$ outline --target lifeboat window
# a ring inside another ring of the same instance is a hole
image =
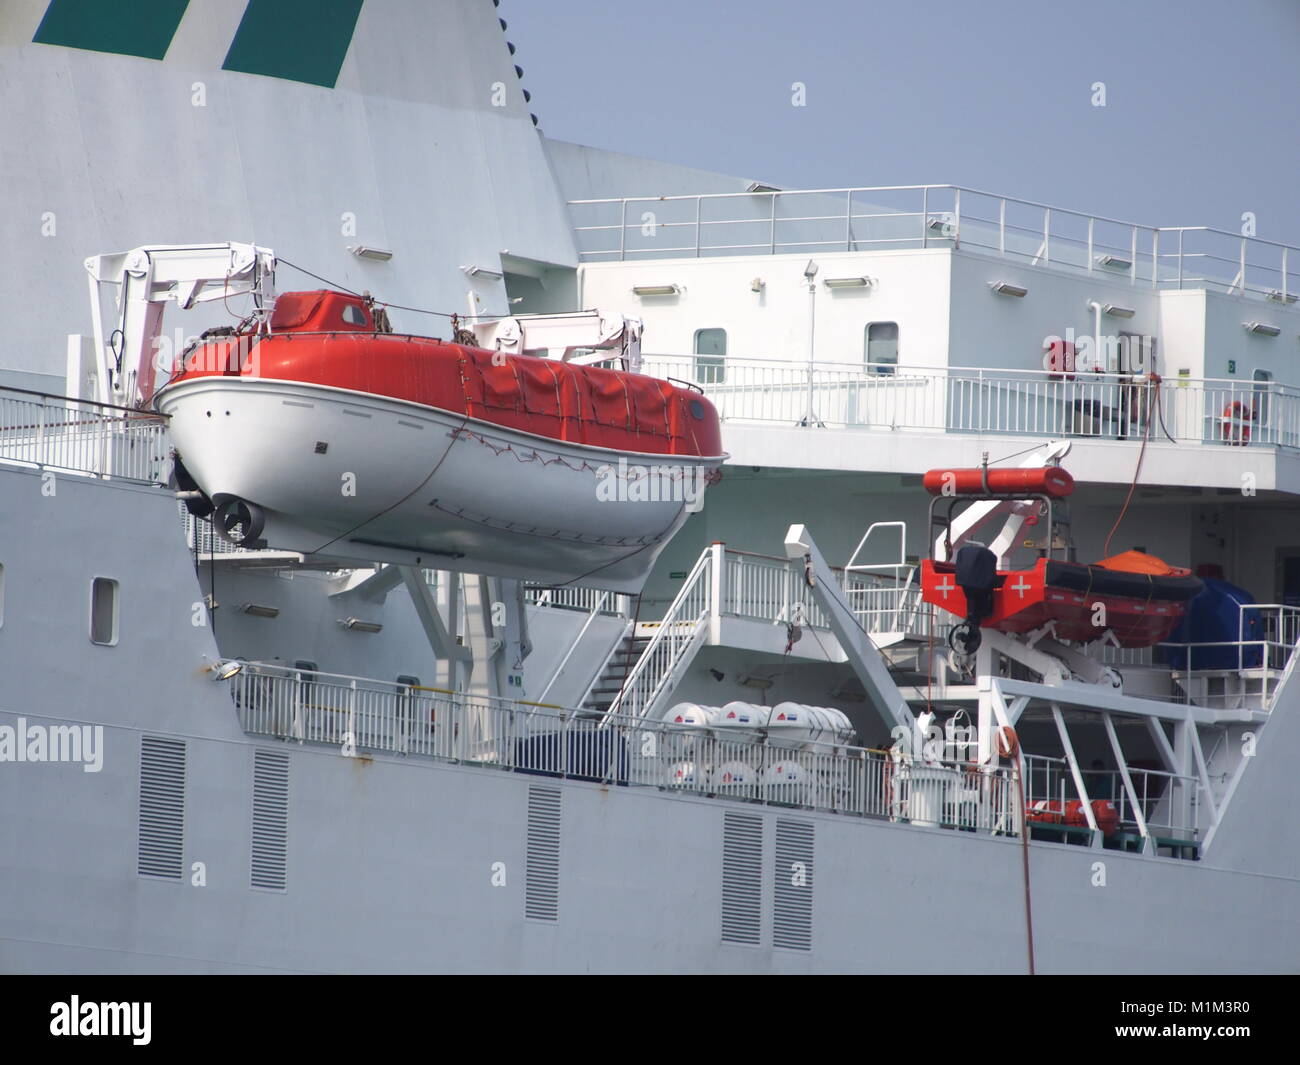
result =
[[[899,329],[896,322],[876,322],[867,324],[865,338],[865,353],[868,372],[877,375],[894,375],[898,363],[899,343]]]
[[[720,328],[704,328],[696,331],[694,335],[695,377],[700,384],[721,384],[725,378],[725,361],[727,341],[725,330]]]
[[[118,581],[102,577],[92,578],[90,618],[90,638],[93,643],[108,646],[116,645],[118,641]]]
[[[358,325],[363,326],[367,324],[366,318],[361,308],[353,304],[346,304],[342,311],[342,317],[345,323],[353,325]]]

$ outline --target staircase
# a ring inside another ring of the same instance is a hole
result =
[[[583,711],[603,715],[609,711],[611,705],[622,688],[625,678],[631,675],[645,650],[651,641],[651,636],[638,636],[629,631],[617,644],[601,672],[593,682],[582,704]]]

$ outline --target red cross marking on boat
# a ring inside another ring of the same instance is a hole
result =
[[[1020,597],[1023,598],[1025,594],[1032,586],[1027,583],[1024,576],[1020,575],[1017,583],[1010,586],[1017,591]]]
[[[946,599],[955,586],[951,584],[946,574],[942,582],[936,588],[941,592],[944,598]]]

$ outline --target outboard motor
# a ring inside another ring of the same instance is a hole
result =
[[[953,650],[963,654],[974,654],[981,644],[980,622],[993,613],[993,595],[995,587],[997,557],[986,546],[968,542],[957,550],[955,557],[955,582],[966,597],[967,611],[964,621],[953,627],[949,635],[949,643]]]

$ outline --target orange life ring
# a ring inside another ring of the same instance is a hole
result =
[[[995,750],[1000,757],[1009,759],[1015,758],[1019,751],[1018,737],[1015,729],[1008,726],[1000,726],[995,733]]]
[[[1224,441],[1231,444],[1245,445],[1249,443],[1251,438],[1251,429],[1249,423],[1255,419],[1255,411],[1249,406],[1239,401],[1233,401],[1225,406],[1222,418],[1222,432]]]

